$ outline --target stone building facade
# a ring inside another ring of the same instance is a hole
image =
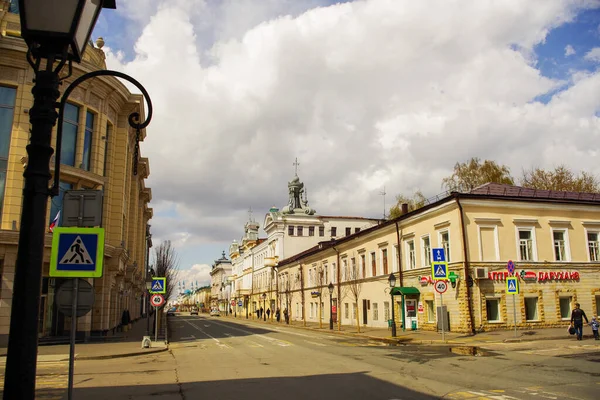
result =
[[[104,273],[101,278],[90,280],[95,289],[95,303],[91,313],[79,319],[78,331],[81,335],[106,334],[120,324],[123,311],[128,310],[132,319],[138,318],[143,311],[144,278],[147,265],[148,248],[151,244],[148,221],[152,218],[151,190],[144,185],[150,172],[148,159],[140,156],[135,159],[136,132],[128,126],[127,118],[134,110],[145,116],[144,100],[141,95],[132,94],[117,78],[103,77],[85,81],[69,97],[63,127],[63,146],[61,154],[60,195],[49,200],[47,213],[49,225],[60,210],[64,191],[71,189],[90,189],[103,191],[104,204],[102,225],[105,229]],[[0,338],[6,341],[10,320],[12,288],[15,266],[20,222],[24,167],[27,162],[26,146],[28,141],[30,123],[28,114],[33,102],[31,91],[34,74],[25,57],[27,46],[20,36],[19,14],[8,12],[7,2],[0,2],[0,112],[0,260],[0,271],[2,282],[0,293]],[[69,329],[68,319],[58,313],[54,304],[54,295],[64,280],[48,276],[52,233],[46,235],[39,328],[39,337],[63,337]],[[59,87],[63,91],[74,79],[87,72],[106,68],[103,41],[99,39],[96,46],[89,44],[81,63],[73,65],[73,74]],[[137,175],[133,171],[133,163],[137,161]],[[146,132],[142,129],[140,140],[144,140]],[[53,133],[53,144],[56,139],[56,128]]]
[[[389,273],[396,276],[396,286],[393,304],[397,326],[402,329],[437,330],[441,321],[440,296],[434,289],[431,267],[432,248],[445,248],[450,273],[458,277],[455,285],[449,284],[443,299],[449,330],[459,332],[472,332],[512,328],[516,324],[513,315],[513,299],[515,303],[517,327],[521,329],[562,326],[568,324],[573,304],[578,301],[589,316],[600,314],[600,195],[594,194],[532,190],[509,185],[487,184],[468,193],[453,193],[442,199],[382,224],[341,239],[325,241],[303,252],[279,261],[279,295],[285,298],[293,319],[311,321],[330,320],[328,283],[334,284],[332,315],[337,324],[385,327],[391,318],[392,299],[388,282]],[[520,294],[512,295],[506,293],[507,263],[514,261]]]

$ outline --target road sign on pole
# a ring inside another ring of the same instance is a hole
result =
[[[158,308],[164,305],[165,301],[164,297],[160,294],[153,294],[151,297],[151,304],[156,308]]]
[[[432,251],[432,259],[434,263],[439,262],[445,262],[447,261],[445,255],[445,249],[443,248],[434,248],[430,251]]]
[[[166,277],[153,277],[152,282],[151,289],[148,291],[153,294],[166,294]]]
[[[519,293],[519,285],[517,277],[508,277],[506,281],[506,293],[513,296],[513,309],[514,329],[515,337],[517,337],[517,330],[516,297]]]
[[[76,278],[65,281],[59,288],[55,297],[55,301],[58,311],[64,315],[70,317],[72,313],[73,304],[76,299],[76,317],[81,317],[87,314],[92,308],[95,300],[94,289],[90,283],[82,279]],[[73,291],[75,291],[74,281],[79,280],[78,284],[77,297],[73,296]]]
[[[447,283],[445,281],[439,280],[440,281],[436,281],[434,286],[436,291],[441,294],[445,293],[448,287]]]
[[[447,280],[448,278],[448,266],[446,262],[433,262],[432,265],[432,278],[435,280]]]
[[[514,274],[515,266],[514,262],[511,260],[509,260],[507,264],[507,269],[510,275],[512,275]]]
[[[104,243],[104,228],[59,227],[55,227],[53,231],[52,247],[49,273],[49,277],[89,278],[97,278],[102,277],[103,269]]]

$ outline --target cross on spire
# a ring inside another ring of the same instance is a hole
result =
[[[253,213],[252,207],[251,206],[248,210],[249,221],[252,221],[252,217]]]
[[[295,174],[297,177],[297,173],[298,167],[300,165],[296,156],[295,161],[293,164],[295,167]]]
[[[386,208],[385,195],[387,194],[385,190],[385,185],[383,188],[383,191],[380,191],[379,194],[383,196],[383,217],[385,220],[386,216]]]

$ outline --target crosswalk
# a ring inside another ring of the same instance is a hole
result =
[[[550,388],[539,386],[506,389],[488,390],[461,390],[450,393],[443,397],[446,399],[461,400],[539,400],[543,399],[550,400],[580,400],[583,398],[578,395],[577,397],[572,396],[568,387],[563,386]],[[597,382],[595,390],[600,389],[600,382]]]

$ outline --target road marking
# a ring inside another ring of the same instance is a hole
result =
[[[231,329],[242,332],[255,337],[258,338],[269,341],[272,344],[280,346],[285,347],[292,345],[292,343],[282,340],[269,337],[264,335],[260,335],[250,331],[243,329],[227,325],[217,322],[214,323],[217,325],[222,326],[226,328]]]
[[[312,344],[317,346],[326,347],[327,345],[321,343],[309,341],[308,340],[304,340],[304,342]]]
[[[231,347],[223,343],[218,339],[214,337],[207,333],[199,327],[190,322],[186,320],[185,322],[187,323],[194,328],[215,341],[219,347],[224,348],[231,348]]]

